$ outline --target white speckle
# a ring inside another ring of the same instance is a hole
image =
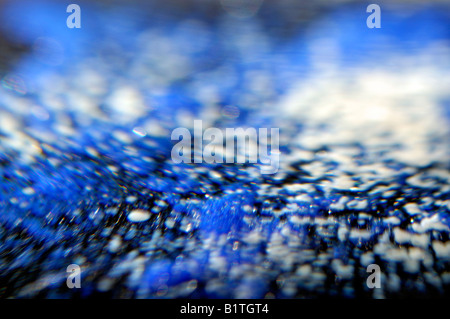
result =
[[[210,171],[209,174],[211,178],[218,180],[222,179],[222,175],[219,172],[215,171]]]
[[[35,190],[31,187],[26,187],[28,188],[25,188],[22,190],[23,194],[28,195],[33,195],[35,194]]]
[[[338,234],[337,235],[339,240],[343,242],[344,241],[345,241],[347,236],[349,232],[348,228],[345,226],[340,226],[338,230]]]
[[[288,192],[295,193],[302,191],[308,192],[309,193],[314,191],[314,190],[311,185],[307,184],[302,184],[298,183],[296,184],[288,184],[284,186],[284,189],[288,191]]]
[[[120,142],[125,144],[129,144],[132,142],[132,138],[131,138],[130,134],[128,134],[124,132],[119,130],[115,130],[112,134],[114,138],[118,140]]]
[[[367,220],[371,219],[372,216],[368,214],[364,213],[359,213],[358,215],[358,219],[361,220]]]
[[[146,130],[144,128],[140,127],[136,127],[133,129],[133,133],[141,137],[145,137],[147,134]]]
[[[352,229],[350,233],[350,238],[353,239],[368,239],[373,235],[370,231],[361,229]]]
[[[403,264],[404,268],[405,271],[410,273],[413,274],[418,273],[420,268],[420,264],[418,260],[410,259],[406,259]]]
[[[421,211],[417,204],[413,203],[409,203],[405,205],[404,208],[409,215],[416,215],[421,213]]]
[[[119,169],[117,166],[112,165],[108,165],[107,168],[108,170],[114,173],[116,173],[120,170]]]
[[[383,249],[377,249],[376,253],[381,253],[384,255],[384,259],[390,261],[406,261],[408,258],[407,250],[402,248],[385,248]]]
[[[446,284],[450,284],[450,272],[445,272],[443,273],[442,273],[441,277],[443,282]]]
[[[140,92],[136,90],[132,87],[127,86],[123,86],[113,90],[112,94],[108,97],[106,103],[109,108],[113,113],[115,115],[115,119],[119,120],[123,122],[130,122],[135,120],[144,115],[146,110],[144,102]]]
[[[302,218],[296,215],[293,216],[289,218],[291,223],[295,224],[300,225],[306,224],[311,222],[311,219],[308,217],[304,217]]]
[[[116,207],[109,207],[111,208],[107,208],[105,211],[106,214],[112,215],[116,215],[118,211],[118,208]]]
[[[127,202],[130,203],[134,203],[137,199],[137,197],[133,196],[128,196],[126,199]]]
[[[441,279],[435,274],[432,274],[428,272],[426,272],[425,274],[424,272],[424,277],[427,282],[435,286],[436,287],[440,288],[442,285]]]
[[[318,226],[320,226],[333,225],[335,223],[335,219],[331,218],[327,218],[317,217],[314,219],[314,223]]]
[[[390,190],[383,192],[383,193],[382,197],[385,198],[389,198],[393,197],[396,193],[396,191],[394,190]]]
[[[415,246],[426,248],[429,244],[429,235],[427,234],[414,234],[411,238],[411,244]]]
[[[311,203],[312,201],[311,197],[306,194],[301,194],[303,195],[299,195],[295,197],[295,200],[299,201],[297,202],[302,202]]]
[[[86,150],[87,153],[92,156],[98,158],[99,156],[99,154],[95,148],[91,147],[87,147]]]
[[[171,218],[168,218],[165,223],[165,226],[170,229],[174,227],[176,222],[175,219]]]
[[[154,136],[165,136],[170,135],[170,132],[160,124],[157,120],[153,119],[152,119],[148,121],[147,121],[144,128],[149,135]]]
[[[401,281],[400,277],[396,274],[394,273],[390,273],[386,281],[387,281],[387,285],[389,290],[394,292],[400,290],[401,286]]]
[[[256,230],[254,230],[250,232],[244,239],[245,242],[251,244],[255,244],[259,243],[262,239],[262,237],[258,231]]]
[[[411,239],[411,233],[407,232],[397,227],[395,228],[394,229],[394,235],[395,239],[398,244],[403,244],[410,243]]]
[[[373,253],[369,252],[367,252],[361,255],[361,264],[365,266],[369,266],[368,265],[373,263],[374,262],[374,258]]]
[[[440,257],[447,259],[450,259],[450,242],[444,243],[437,241],[433,241],[432,246],[437,256]]]
[[[336,211],[340,211],[345,209],[345,205],[348,200],[348,198],[344,196],[345,197],[341,197],[338,202],[330,204],[330,209]]]
[[[193,224],[191,223],[186,221],[186,219],[183,219],[180,227],[180,230],[184,232],[190,232],[193,228]]]
[[[423,264],[427,267],[431,267],[433,264],[433,260],[431,256],[428,252],[428,250],[416,247],[410,247],[408,253],[409,258],[415,260],[423,262]]]
[[[345,175],[340,175],[333,179],[332,186],[334,188],[340,190],[347,190],[351,188],[355,185],[355,183],[349,176]]]
[[[353,275],[353,267],[350,265],[346,265],[339,259],[334,259],[331,264],[332,267],[335,272],[339,277],[346,278],[351,278]]]
[[[149,219],[150,217],[150,213],[147,211],[139,209],[137,209],[132,211],[131,211],[128,216],[128,220],[132,222],[143,222]]]
[[[121,237],[119,236],[114,236],[109,243],[109,244],[108,248],[110,252],[114,253],[118,251],[122,243]]]
[[[304,265],[303,265],[297,268],[296,273],[298,275],[302,277],[307,277],[311,274],[312,270],[312,267],[308,264]]]
[[[253,212],[253,207],[249,205],[244,205],[243,207],[243,211],[247,213],[249,213]]]
[[[439,218],[438,214],[436,214],[430,217],[426,217],[421,220],[420,223],[417,222],[412,225],[412,229],[417,232],[423,233],[429,230],[445,231],[449,231],[449,227],[441,222]]]
[[[401,221],[400,220],[398,217],[393,216],[383,219],[384,223],[392,225],[399,225]]]
[[[426,248],[429,244],[429,235],[427,234],[415,234],[411,232],[406,231],[396,227],[394,230],[394,234],[396,242],[399,244],[403,244],[410,243],[415,246]]]
[[[97,287],[99,291],[105,292],[111,290],[114,284],[114,280],[110,278],[104,278],[100,280]]]
[[[367,208],[368,204],[367,200],[353,200],[349,202],[348,201],[347,206],[350,210],[351,209],[363,210]]]

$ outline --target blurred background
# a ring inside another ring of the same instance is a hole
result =
[[[368,1],[221,0],[117,1],[76,1],[81,9],[81,29],[69,29],[66,24],[69,1],[1,0],[0,13],[0,297],[238,298],[366,297],[371,298],[421,296],[448,297],[450,281],[449,204],[450,32],[450,1],[377,1],[381,9],[381,29],[371,29],[366,26]],[[280,172],[273,176],[261,176],[257,165],[175,165],[170,158],[172,129],[180,126],[192,129],[194,119],[202,119],[205,127],[280,127]],[[390,284],[374,291],[365,286],[366,266],[376,261]],[[65,285],[67,265],[75,263],[82,266],[82,290],[68,290]],[[152,213],[147,223],[134,223],[128,214],[137,208]]]

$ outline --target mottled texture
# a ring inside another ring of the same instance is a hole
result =
[[[365,27],[365,6],[358,5],[329,12],[281,40],[270,32],[283,17],[278,16],[238,17],[222,12],[209,22],[193,13],[189,19],[177,19],[141,9],[83,7],[83,27],[79,30],[66,30],[60,4],[43,3],[30,11],[13,4],[1,28],[36,49],[28,54],[3,78],[0,94],[0,297],[34,297],[61,298],[102,296],[120,298],[225,297],[229,298],[362,297],[448,296],[450,285],[450,167],[449,102],[450,72],[449,18],[445,10],[425,8],[405,14],[394,11],[383,12],[383,29],[373,31]],[[277,175],[262,175],[257,164],[174,164],[171,159],[171,131],[178,126],[192,128],[194,119],[202,119],[204,127],[280,127],[280,169]],[[82,289],[66,288],[66,266],[76,263],[82,268]],[[367,288],[367,265],[377,263],[382,269],[382,289]]]

